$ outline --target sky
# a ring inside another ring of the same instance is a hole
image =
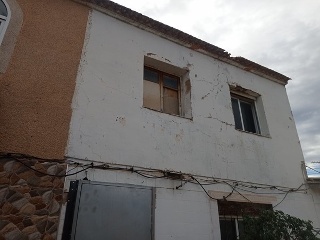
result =
[[[286,87],[298,132],[305,159],[307,165],[316,170],[307,169],[309,176],[320,175],[320,164],[313,162],[320,162],[320,26],[320,0],[227,0],[134,0],[113,0],[115,2],[189,34],[224,49],[233,56],[241,56],[286,75],[292,79]]]

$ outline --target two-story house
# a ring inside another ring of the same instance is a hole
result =
[[[1,134],[0,142],[4,160],[1,164],[2,178],[2,221],[0,232],[9,239],[15,236],[68,239],[237,239],[242,231],[241,219],[244,214],[255,214],[260,209],[276,209],[301,218],[313,221],[315,227],[320,227],[318,194],[305,184],[305,171],[302,167],[303,156],[285,88],[290,78],[241,57],[231,57],[229,52],[107,0],[50,1],[30,0],[1,0],[10,10],[7,15],[0,12],[6,26],[0,52],[4,52],[6,38],[15,38],[4,61],[8,64],[0,77],[1,91]],[[11,19],[21,13],[14,28],[10,28]],[[67,202],[63,202],[61,191],[68,192]],[[12,194],[21,197],[15,199]]]

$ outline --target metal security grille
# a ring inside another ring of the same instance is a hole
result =
[[[93,182],[84,181],[80,181],[78,188],[74,212],[72,227],[71,239],[76,240],[89,240],[93,239],[98,240],[132,240],[136,239],[143,240],[153,240],[153,227],[154,209],[153,205],[154,199],[154,193],[153,188],[131,185],[114,184]]]

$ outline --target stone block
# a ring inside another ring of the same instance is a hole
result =
[[[11,222],[10,222],[4,226],[3,227],[0,231],[0,235],[5,235],[10,232],[15,231],[13,230],[17,229],[17,226]]]
[[[19,210],[25,205],[28,203],[28,200],[22,197],[21,198],[13,202],[12,203],[12,204],[15,208]],[[19,197],[21,195],[20,193]]]
[[[30,191],[30,187],[27,185],[16,185],[9,188],[14,191],[22,194],[29,193]]]
[[[41,235],[42,237],[41,233],[37,232],[33,232],[35,233],[30,234],[28,237],[29,240],[37,240],[41,239]]]
[[[41,177],[39,177],[35,175],[31,175],[29,178],[25,179],[29,185],[34,186],[40,186],[41,181]]]
[[[45,229],[46,229],[47,222],[46,218],[44,219],[43,220],[38,222],[36,225],[37,228],[40,233],[43,234],[45,233]]]
[[[49,214],[51,215],[55,214],[58,214],[60,209],[60,204],[55,200],[53,200],[49,206]]]
[[[52,191],[49,191],[45,192],[42,196],[43,200],[45,204],[50,204],[50,203],[52,200],[54,195]]]
[[[28,240],[28,237],[24,234],[18,229],[16,229],[4,235],[6,240]]]
[[[6,172],[0,172],[0,184],[9,184],[10,183],[9,174]]]
[[[35,162],[34,168],[39,171],[42,172],[46,172],[46,168],[43,166],[44,165],[38,162],[36,164]]]
[[[16,161],[12,160],[11,161],[7,161],[4,165],[4,167],[3,167],[6,172],[13,172],[15,166],[17,166],[16,163]]]
[[[9,188],[7,187],[3,187],[5,188],[1,188],[0,191],[0,205],[2,201],[3,202],[6,198],[6,196],[7,196],[9,192]]]
[[[27,226],[29,227],[25,227],[22,231],[24,234],[29,235],[39,231],[37,230],[36,226]]]
[[[47,172],[48,174],[57,175],[58,169],[59,168],[55,165],[51,166],[47,169]]]
[[[49,188],[50,186],[50,188],[53,187],[53,182],[51,181],[40,181],[40,182],[39,186],[42,187],[44,187]]]
[[[29,217],[26,217],[22,222],[24,226],[24,227],[28,227],[33,225],[33,223]]]
[[[11,185],[15,185],[20,179],[20,177],[18,177],[14,172],[10,177],[10,183]]]
[[[19,179],[16,184],[19,185],[24,185],[28,183],[23,179]]]
[[[44,203],[42,197],[40,196],[34,196],[32,197],[30,193],[30,197],[29,202],[35,205],[39,204],[43,204]]]
[[[19,213],[25,215],[30,215],[34,214],[34,213],[36,209],[36,207],[30,203],[28,203],[21,208]]]
[[[2,207],[2,214],[6,215],[11,213],[14,208],[14,207],[11,203],[7,202],[5,202]]]
[[[28,179],[36,175],[34,173],[33,171],[29,169],[24,169],[26,170],[20,173],[18,173],[18,177],[27,181],[28,181]]]
[[[40,216],[34,215],[32,216],[31,217],[31,221],[34,222],[32,223],[36,225],[38,223],[45,220],[46,222],[47,216]]]
[[[46,234],[43,239],[44,240],[54,240],[53,236],[52,236],[48,234]]]

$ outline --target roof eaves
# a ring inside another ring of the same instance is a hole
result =
[[[223,49],[192,36],[186,33],[155,20],[123,6],[108,0],[73,0],[83,4],[125,22],[152,33],[193,50],[210,56],[235,66],[244,70],[263,77],[283,85],[286,85],[290,78],[277,72],[242,57],[231,57],[229,53]]]

